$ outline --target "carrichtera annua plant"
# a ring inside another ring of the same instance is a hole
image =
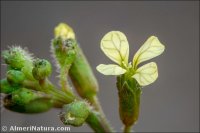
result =
[[[45,112],[53,108],[62,108],[59,116],[64,125],[80,126],[86,123],[96,132],[115,132],[108,122],[99,102],[97,95],[98,89],[99,91],[98,83],[88,62],[84,54],[79,45],[74,32],[71,27],[64,23],[60,23],[54,30],[54,37],[51,42],[51,49],[53,57],[59,73],[59,82],[60,88],[55,86],[48,78],[52,72],[52,65],[48,60],[37,58],[27,50],[17,46],[12,46],[7,50],[2,51],[2,55],[7,67],[6,77],[1,80],[0,92],[6,94],[4,98],[4,107],[12,111],[29,114]],[[152,62],[139,67],[137,66],[143,62],[153,58],[164,52],[164,45],[161,44],[157,37],[151,36],[142,46],[135,55],[132,62],[128,63],[129,51],[129,45],[125,35],[121,32],[117,31],[111,31],[105,35],[101,41],[101,50],[112,60],[119,65],[110,64],[108,65],[101,64],[97,66],[97,70],[104,75],[117,75],[117,85],[119,97],[119,111],[120,117],[124,125],[124,132],[130,132],[132,127],[137,121],[139,116],[140,96],[142,91],[142,87],[153,83],[158,77],[158,72],[156,63]],[[74,87],[70,84],[69,80],[71,80]],[[75,90],[79,96],[75,95]]]

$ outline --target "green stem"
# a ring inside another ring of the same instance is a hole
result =
[[[53,99],[55,99],[55,102],[58,107],[62,107],[62,105],[71,103],[73,101],[76,99],[80,99],[76,97],[71,93],[67,92],[68,93],[62,93],[64,92],[60,90],[55,87],[51,82],[47,80],[43,81],[40,81],[40,85],[38,82],[30,81],[27,80],[22,84],[28,88],[29,88],[40,91],[53,95]],[[112,128],[109,125],[106,119],[101,107],[97,98],[98,97],[94,98],[94,105],[100,113],[100,114],[93,112],[89,116],[86,122],[87,122],[90,127],[96,132],[114,132]]]
[[[64,67],[61,68],[60,73],[60,82],[63,93],[64,92],[69,93],[67,92],[72,92],[70,89],[69,83],[67,77],[69,69],[71,65]]]
[[[97,96],[94,96],[92,100],[91,98],[90,102],[92,102],[92,104],[95,108],[95,110],[99,112],[101,116],[100,119],[102,121],[103,125],[101,125],[105,128],[103,129],[106,129],[106,131],[110,131],[114,132],[112,128],[109,124],[108,120],[107,120],[104,112],[103,111],[100,103]]]
[[[27,80],[24,80],[23,85],[25,88],[29,88],[37,91],[41,91],[41,89],[39,88],[41,88],[38,83],[39,82]]]
[[[130,133],[131,131],[131,126],[125,126],[124,129],[124,133]]]
[[[112,130],[108,130],[104,128],[104,125],[100,119],[100,115],[97,113],[93,111],[94,112],[91,112],[86,120],[86,121],[93,130],[98,133],[108,132],[112,132]]]
[[[42,89],[43,90],[47,93],[49,93],[61,98],[61,99],[64,103],[68,103],[67,104],[72,102],[75,98],[75,97],[71,92],[67,92],[63,93],[64,92],[60,90],[55,88],[55,87],[50,81],[46,79],[46,81],[45,79],[43,83],[42,81],[42,85],[40,82],[40,85]]]
[[[58,89],[54,86],[53,86],[51,82],[47,80],[44,82],[45,81],[40,81],[40,85],[39,83],[35,81],[26,80],[23,82],[23,86],[28,87],[26,88],[31,88],[31,89],[44,92],[48,94],[52,94],[55,99],[63,103],[64,104],[72,102],[75,98],[71,93],[64,93],[60,90]]]

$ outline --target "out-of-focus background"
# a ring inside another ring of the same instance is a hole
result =
[[[157,36],[166,47],[165,51],[160,57],[151,60],[157,63],[159,70],[159,77],[157,81],[151,85],[143,88],[143,93],[141,99],[141,108],[139,122],[132,128],[137,132],[195,132],[199,131],[199,1],[171,1],[167,2],[155,1],[139,1],[112,1],[108,2],[90,1],[86,2],[74,1],[70,1],[66,2],[62,1],[56,2],[45,1],[41,2],[9,2],[1,1],[1,51],[12,45],[18,45],[26,47],[38,57],[48,59],[53,63],[50,54],[50,42],[53,37],[53,30],[56,25],[61,22],[67,22],[74,30],[81,46],[90,63],[95,74],[99,82],[100,90],[98,95],[106,115],[114,127],[118,132],[122,131],[122,125],[118,113],[118,99],[116,85],[116,78],[113,76],[104,76],[96,71],[96,66],[101,63],[114,63],[106,57],[100,49],[100,41],[104,34],[112,30],[118,30],[124,32],[128,39],[130,46],[130,55],[129,60],[131,61],[134,54],[149,36],[153,35]],[[59,111],[57,108],[43,114],[30,115],[11,112],[5,109],[1,109],[1,125],[4,126],[46,126],[64,126],[59,119],[58,115]],[[86,125],[76,128],[71,126],[71,132],[91,132],[92,130]],[[56,71],[54,71],[50,79],[56,84],[58,80]],[[5,67],[1,65],[1,79],[5,74]]]

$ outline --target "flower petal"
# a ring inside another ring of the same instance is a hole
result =
[[[157,37],[153,36],[152,36],[147,39],[147,40],[140,48],[136,53],[133,59],[133,65],[135,69],[139,63],[140,65],[140,63],[153,58],[163,53],[165,48],[166,47],[162,44],[160,42]]]
[[[123,62],[126,64],[128,64],[129,50],[129,45],[126,37],[122,32],[118,31],[112,31],[110,32],[109,32],[102,38],[101,43],[101,48],[102,50],[105,54],[107,56],[113,61],[119,64],[120,65],[122,65],[122,61]]]
[[[101,73],[105,75],[120,75],[125,73],[127,71],[121,67],[117,65],[111,64],[108,65],[102,64],[99,65],[95,68]]]
[[[140,67],[136,70],[136,72],[132,77],[136,79],[141,86],[145,86],[150,84],[154,82],[158,77],[158,71],[156,63],[152,62],[147,64],[146,64]]]
[[[75,39],[75,34],[72,28],[68,25],[64,23],[60,23],[59,25],[55,27],[54,32],[55,37],[60,37],[64,40],[69,39],[70,38]]]

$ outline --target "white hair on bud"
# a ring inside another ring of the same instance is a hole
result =
[[[56,59],[53,45],[53,38],[51,41],[50,52],[51,52],[51,56],[53,59],[53,63],[56,67],[56,72],[60,73],[60,66],[57,60]]]
[[[15,45],[11,45],[13,46],[8,46],[9,51],[13,52],[11,51],[17,51],[21,53],[25,58],[25,59],[29,61],[33,61],[34,58],[32,53],[29,52],[27,47],[22,48],[21,46]]]

